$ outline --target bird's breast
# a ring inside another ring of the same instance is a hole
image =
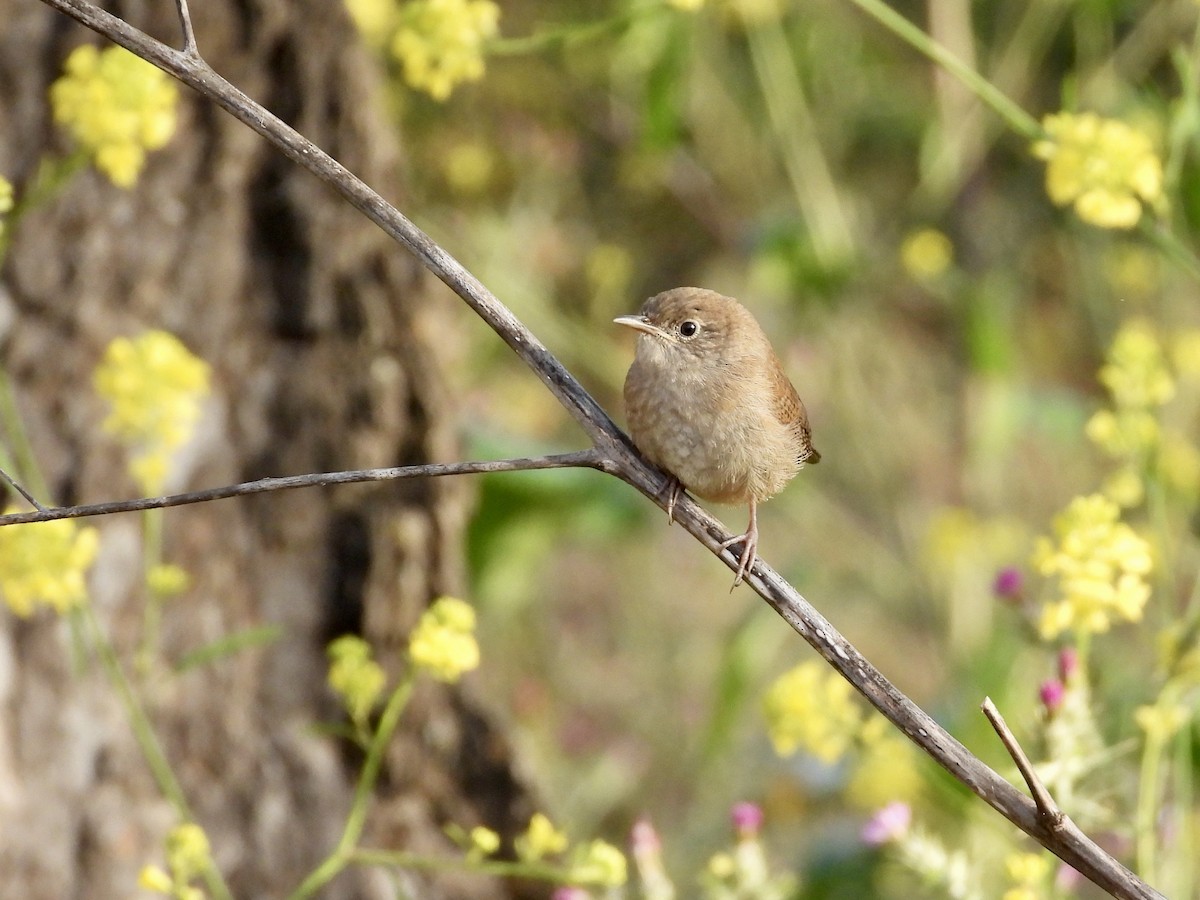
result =
[[[714,502],[741,503],[750,499],[763,500],[777,493],[799,471],[795,433],[774,416],[764,384],[732,364],[698,367],[664,364],[654,354],[639,354],[629,372],[624,389],[630,431],[635,444],[655,463],[672,473],[694,494]]]

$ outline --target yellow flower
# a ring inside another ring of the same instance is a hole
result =
[[[924,228],[908,234],[901,247],[900,254],[902,265],[909,276],[919,281],[931,281],[944,274],[953,262],[953,245],[945,234],[935,228]]]
[[[707,872],[716,878],[724,880],[733,876],[736,870],[736,866],[733,856],[726,852],[719,852],[710,857],[706,867]]]
[[[103,428],[135,451],[129,469],[147,494],[158,492],[165,479],[172,453],[190,438],[201,411],[201,401],[210,393],[208,364],[189,352],[177,338],[167,332],[151,330],[134,339],[118,338],[111,342],[92,378],[97,394],[110,402],[111,409]]]
[[[777,753],[783,757],[801,748],[827,763],[834,763],[843,756],[858,733],[863,716],[851,697],[854,688],[819,661],[810,661],[796,667],[778,678],[768,690],[764,698],[764,708],[770,737]]]
[[[1200,329],[1193,328],[1182,330],[1174,334],[1172,341],[1171,354],[1174,365],[1181,378],[1192,380],[1200,380]]]
[[[1009,877],[1016,885],[1032,887],[1041,883],[1049,876],[1051,871],[1050,862],[1044,854],[1038,853],[1013,853],[1006,860],[1006,867]]]
[[[168,834],[166,840],[166,850],[168,866],[173,874],[177,883],[185,883],[202,874],[209,867],[211,858],[209,841],[201,826],[191,823],[186,823],[173,828]]]
[[[705,0],[667,0],[667,5],[683,11],[695,11],[701,8],[704,4]]]
[[[1151,323],[1141,319],[1130,319],[1123,324],[1114,339],[1105,364],[1100,370],[1099,379],[1109,390],[1117,406],[1137,409],[1161,406],[1173,398],[1175,387],[1167,363],[1166,355]]]
[[[72,520],[65,520],[0,527],[0,592],[5,602],[16,615],[24,618],[32,614],[39,603],[52,607],[57,613],[63,613],[83,602],[87,597],[86,574],[95,559],[98,547],[98,533],[94,527],[80,527]],[[19,508],[11,507],[5,513],[19,512]]]
[[[1146,734],[1148,740],[1163,742],[1167,741],[1191,720],[1191,712],[1187,707],[1178,705],[1167,706],[1156,705],[1139,707],[1135,712],[1135,721]]]
[[[1032,562],[1044,576],[1060,578],[1061,599],[1045,605],[1039,627],[1043,638],[1051,640],[1067,629],[1084,634],[1107,631],[1115,618],[1138,621],[1151,591],[1144,577],[1153,569],[1149,545],[1127,525],[1119,521],[1120,509],[1115,502],[1101,494],[1077,498],[1055,519],[1054,528],[1058,543],[1044,537],[1039,540]]]
[[[75,49],[66,59],[65,72],[49,89],[55,120],[69,129],[75,139],[113,183],[121,187],[133,186],[145,160],[145,151],[164,147],[175,130],[178,93],[171,79],[154,66],[121,48],[113,47],[100,51],[95,46],[85,45]]]
[[[156,597],[163,599],[175,596],[188,589],[190,577],[187,571],[178,565],[161,563],[152,567],[147,574],[147,585],[151,593]]]
[[[391,52],[402,65],[405,79],[411,87],[425,91],[436,100],[446,100],[458,83],[479,80],[484,72],[483,50],[485,42],[497,33],[500,9],[492,0],[413,0],[402,8],[400,25],[392,41]]]
[[[190,822],[173,828],[166,837],[165,844],[169,873],[158,866],[148,864],[142,868],[138,880],[139,886],[144,889],[171,896],[175,900],[202,900],[204,893],[198,888],[189,886],[189,882],[201,876],[211,865],[211,849],[206,835],[201,827]]]
[[[1163,442],[1157,409],[1169,401],[1175,392],[1175,384],[1167,364],[1167,356],[1152,326],[1142,319],[1131,319],[1123,324],[1114,339],[1105,364],[1099,372],[1099,380],[1109,389],[1114,408],[1098,410],[1087,423],[1086,432],[1089,438],[1110,456],[1125,463],[1121,469],[1105,481],[1104,493],[1122,506],[1132,506],[1140,502],[1144,495],[1143,476],[1146,463]]]
[[[476,826],[469,831],[470,853],[482,857],[490,856],[496,853],[500,846],[500,837],[495,831],[483,826]]]
[[[622,886],[627,880],[627,864],[625,856],[620,850],[604,841],[597,839],[579,848],[567,875],[567,880],[573,883],[612,887]]]
[[[345,707],[352,720],[361,726],[365,724],[386,684],[386,677],[381,667],[373,660],[371,648],[365,640],[353,635],[345,635],[331,642],[327,648],[330,666],[327,678],[329,685],[342,699]]]
[[[174,886],[170,877],[162,868],[154,865],[145,865],[139,874],[138,885],[145,890],[163,894],[171,894]]]
[[[1033,145],[1034,156],[1047,161],[1046,187],[1051,200],[1059,205],[1074,204],[1077,215],[1086,222],[1105,228],[1133,228],[1141,218],[1143,203],[1157,209],[1165,205],[1162,166],[1148,136],[1121,121],[1102,118],[1092,113],[1060,113],[1048,116],[1042,123],[1047,136]]]
[[[545,857],[561,853],[567,848],[568,840],[564,833],[556,829],[548,817],[539,812],[532,817],[525,833],[516,839],[515,848],[518,858],[526,862],[535,862]]]
[[[399,16],[396,0],[343,0],[353,22],[368,45],[375,49],[381,49],[386,46],[387,40],[397,25]]]
[[[442,597],[435,601],[422,616],[412,634],[409,649],[411,662],[416,668],[426,670],[436,679],[447,682],[457,681],[462,674],[477,667],[479,663],[479,649],[474,635],[475,613],[470,605],[458,598]]]
[[[919,795],[922,782],[914,746],[905,737],[892,731],[889,723],[881,716],[872,716],[862,730],[863,750],[851,773],[845,792],[848,800],[859,808],[874,810],[896,801],[909,803]]]

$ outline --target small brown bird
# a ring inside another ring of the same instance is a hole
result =
[[[637,315],[617,317],[614,322],[639,330],[636,355],[625,382],[624,394],[631,437],[643,454],[674,477],[667,503],[670,521],[681,485],[705,500],[730,504],[749,503],[750,520],[746,532],[721,543],[724,548],[743,542],[733,587],[738,585],[755,564],[758,540],[757,505],[781,491],[806,463],[818,463],[821,457],[813,446],[805,408],[759,324],[738,301],[707,289],[684,287],[663,292],[647,300]]]

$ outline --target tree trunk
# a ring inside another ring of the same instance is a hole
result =
[[[127,192],[90,168],[18,223],[0,281],[0,327],[4,366],[51,495],[43,503],[82,503],[135,495],[122,452],[100,427],[106,412],[91,387],[91,373],[110,339],[154,327],[170,330],[212,365],[214,390],[196,437],[180,454],[168,491],[288,474],[457,459],[452,403],[439,372],[438,344],[450,333],[415,262],[330,191],[217,108],[183,89],[178,133]],[[164,557],[188,569],[192,587],[165,608],[157,670],[137,685],[167,757],[237,897],[282,896],[332,848],[349,806],[358,757],[312,727],[340,716],[326,685],[325,643],[341,633],[363,633],[392,669],[412,624],[433,596],[463,591],[462,530],[470,489],[461,480],[435,480],[285,492],[166,511]],[[177,819],[149,773],[113,686],[96,660],[78,657],[69,620],[42,613],[24,621],[0,610],[0,897],[129,897],[142,864],[162,861],[162,837]],[[393,199],[401,163],[393,130],[381,114],[380,85],[339,4],[321,0],[209,0],[193,10],[200,49],[214,67]],[[448,853],[445,823],[486,824],[510,836],[531,812],[502,735],[455,689],[421,688],[404,716],[364,839],[367,846]],[[22,194],[44,154],[68,149],[51,118],[47,92],[70,48],[96,37],[31,0],[0,0],[0,170]],[[95,520],[102,544],[90,577],[90,602],[128,671],[143,630],[142,519],[128,515]],[[267,624],[281,627],[280,639],[174,675],[169,664],[224,635]],[[515,897],[519,889],[486,879],[402,875],[413,897]],[[106,7],[178,47],[173,3],[121,2]],[[395,897],[391,874],[357,872],[338,878],[323,897]]]

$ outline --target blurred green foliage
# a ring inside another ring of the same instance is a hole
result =
[[[1195,231],[1200,221],[1200,39],[1192,0],[897,4],[893,8],[1024,112],[1006,117],[874,16],[867,0],[833,4],[708,0],[692,13],[664,0],[508,1],[480,79],[439,103],[394,81],[393,110],[406,145],[413,217],[484,280],[621,420],[620,388],[633,348],[609,321],[662,289],[694,283],[739,296],[764,323],[808,407],[823,460],[764,508],[762,553],[907,692],[1002,772],[1010,765],[977,707],[990,694],[1036,759],[1047,753],[1037,685],[1055,676],[1056,646],[1038,639],[1035,613],[1055,588],[1030,569],[1033,540],[1075,496],[1095,493],[1114,466],[1085,436],[1085,422],[1108,401],[1096,374],[1122,321],[1144,316],[1164,343],[1200,323]],[[576,834],[621,834],[639,814],[654,820],[683,897],[709,854],[727,840],[726,809],[746,797],[766,808],[766,838],[777,863],[801,874],[803,897],[913,897],[917,888],[856,837],[866,813],[843,802],[844,770],[772,754],[759,707],[768,683],[811,651],[746,590],[727,596],[728,572],[628,488],[591,471],[494,475],[482,481],[470,534],[470,561],[487,675],[474,684],[510,722],[547,807]],[[1145,619],[1094,637],[1087,672],[1109,756],[1070,808],[1172,896],[1195,896],[1197,847],[1190,786],[1197,757],[1192,720],[1179,733],[1169,785],[1139,783],[1140,734],[1131,711],[1155,699],[1172,674],[1156,666],[1163,630],[1195,614],[1195,495],[1167,490],[1153,460],[1140,460],[1148,498],[1127,508],[1125,520],[1162,550]],[[1052,202],[1024,125],[1064,110],[1121,120],[1148,137],[1162,163],[1164,202],[1131,230],[1101,230]],[[447,362],[461,392],[468,444],[480,456],[582,447],[583,436],[536,380],[464,310]],[[985,873],[988,898],[1022,889],[1003,859],[1034,845],[931,767],[916,818]],[[1128,823],[1131,810],[1150,801],[1161,815],[1152,862]],[[1194,447],[1200,427],[1195,385],[1170,415]],[[1006,566],[1024,574],[1023,595],[1005,604],[992,593],[994,575]],[[1190,681],[1179,702],[1195,705]]]

